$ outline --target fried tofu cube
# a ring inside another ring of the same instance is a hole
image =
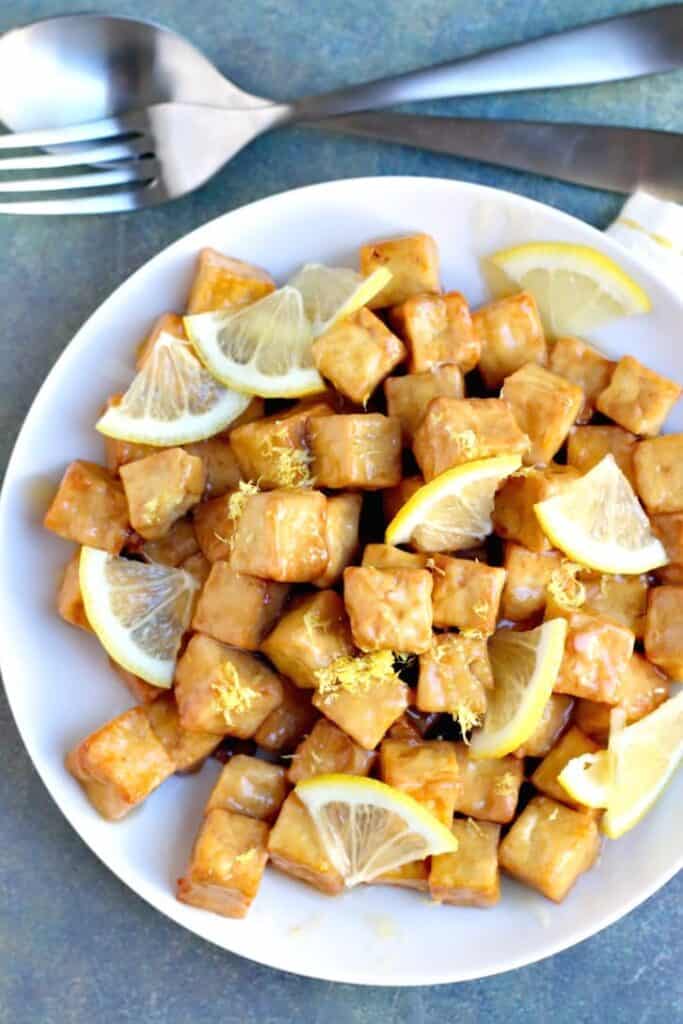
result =
[[[339,658],[351,655],[353,650],[350,628],[342,600],[334,590],[326,590],[301,597],[283,616],[261,645],[261,650],[283,674],[301,688],[315,689],[319,682],[317,673]]]
[[[328,562],[326,531],[327,499],[320,491],[286,490],[273,490],[249,495],[235,527],[230,565],[237,571],[281,582],[306,582],[314,580],[326,569]]]
[[[93,807],[105,818],[115,820],[122,817],[143,800],[177,769],[151,727],[144,708],[135,707],[112,720],[86,738],[67,755],[66,767],[82,786]]]
[[[148,560],[171,567],[177,567],[200,550],[192,522],[188,519],[182,518],[173,523],[166,535],[157,540],[148,540],[143,546],[143,551]]]
[[[332,773],[341,773],[350,775],[367,776],[372,769],[376,756],[374,751],[364,749],[356,743],[343,731],[325,718],[320,718],[308,736],[303,739],[294,753],[287,776],[293,785],[317,775]]]
[[[270,276],[262,269],[246,262],[225,256],[211,248],[205,248],[200,251],[187,305],[187,314],[197,314],[222,309],[236,310],[257,301],[275,290],[275,284]]]
[[[270,752],[281,753],[291,751],[312,728],[318,718],[318,713],[311,703],[311,694],[295,686],[284,676],[281,680],[283,695],[282,703],[269,714],[259,727],[253,737],[258,746]]]
[[[274,867],[291,876],[299,879],[327,894],[334,895],[341,893],[344,887],[343,878],[328,860],[319,839],[317,830],[308,812],[295,793],[290,793],[283,805],[268,840],[268,849],[270,860]]]
[[[399,377],[391,377],[384,381],[384,389],[389,416],[400,419],[404,445],[410,445],[431,400],[440,396],[462,399],[464,395],[464,385],[462,371],[455,365],[443,365],[426,371]]]
[[[470,560],[436,554],[433,559],[433,587],[432,600],[434,625],[443,628],[455,627],[462,631],[473,630],[484,635],[491,635],[495,630],[501,597],[506,577],[505,569]]]
[[[606,618],[579,610],[570,610],[565,615],[568,625],[563,658],[553,691],[613,705],[618,702],[618,685],[619,679],[633,653],[635,637],[632,631]]]
[[[128,504],[121,484],[99,465],[78,459],[67,467],[56,494],[44,518],[44,526],[65,539],[107,551],[112,554],[118,554],[129,536],[129,519]]]
[[[290,590],[289,585],[238,573],[223,560],[213,564],[208,578],[200,594],[192,622],[192,628],[230,645],[248,650],[256,650],[279,617]]]
[[[429,557],[426,553],[414,552],[409,552],[387,544],[378,543],[365,545],[361,566],[383,570],[405,568],[422,569],[426,568]]]
[[[601,461],[607,454],[611,454],[619,467],[634,488],[635,479],[633,458],[637,441],[636,436],[618,426],[608,425],[593,425],[589,426],[577,426],[570,431],[567,443],[567,464],[576,468],[582,476]]]
[[[322,589],[332,587],[342,579],[344,569],[355,560],[359,546],[359,527],[363,501],[362,495],[353,493],[342,493],[327,498],[326,541],[329,556],[327,566],[323,573],[310,582],[315,586]]]
[[[666,418],[681,394],[681,387],[676,383],[647,368],[632,356],[624,356],[619,360],[608,385],[597,397],[596,404],[597,410],[607,416],[625,429],[642,436],[650,437],[658,434]]]
[[[523,432],[529,437],[530,447],[523,457],[526,465],[548,464],[563,444],[583,405],[584,395],[580,387],[534,363],[528,363],[505,379],[501,395],[511,408],[515,419]]]
[[[237,488],[242,477],[239,464],[229,441],[225,438],[216,436],[203,441],[184,445],[184,450],[190,455],[200,458],[204,466],[205,478],[204,497],[208,499],[220,496],[232,489]]]
[[[645,440],[636,445],[633,455],[633,461],[637,492],[650,515],[668,513],[683,512],[683,434],[672,434],[649,440]]]
[[[201,459],[187,454],[182,448],[171,448],[121,467],[120,473],[129,508],[130,521],[135,530],[147,540],[156,540],[166,535],[175,521],[180,518],[201,500],[205,481],[204,467]]]
[[[423,477],[415,474],[414,476],[404,477],[397,485],[387,489],[382,492],[382,504],[385,523],[389,523],[400,509],[419,488],[423,486],[425,482]]]
[[[584,397],[583,405],[576,419],[577,423],[587,423],[591,418],[595,410],[595,402],[597,397],[609,384],[616,363],[608,359],[585,342],[575,337],[560,337],[551,345],[549,357],[549,369],[582,389]]]
[[[457,852],[438,855],[432,858],[429,876],[429,890],[432,899],[438,902],[461,906],[488,907],[495,905],[500,900],[500,883],[498,861],[498,847],[500,836],[500,826],[489,822],[478,822],[471,819],[457,819],[450,825],[458,844]]]
[[[523,622],[543,613],[546,605],[546,588],[554,571],[559,568],[563,557],[560,552],[553,550],[534,552],[513,541],[505,541],[503,566],[506,573],[505,581],[501,597],[500,611],[502,618],[515,622]]]
[[[369,884],[374,885],[378,884],[395,886],[425,893],[428,889],[429,861],[425,859],[408,862],[397,868],[383,874],[372,880]]]
[[[212,564],[200,551],[181,562],[181,568],[192,576],[199,585],[200,589],[204,585],[209,575]]]
[[[159,338],[163,334],[169,335],[189,345],[183,322],[182,317],[174,313],[165,313],[158,317],[153,324],[151,330],[138,347],[136,351],[136,368],[139,372],[142,368]]]
[[[608,618],[630,629],[638,639],[642,639],[647,608],[648,580],[647,576],[628,576],[587,573],[583,579],[585,594],[583,610]]]
[[[161,449],[150,445],[122,440],[104,436],[105,459],[107,468],[113,475],[117,475],[121,466],[156,453]],[[123,394],[116,394],[109,397],[105,405],[105,409],[120,404],[123,398]]]
[[[573,467],[552,464],[544,468],[529,469],[524,473],[509,477],[498,491],[494,501],[493,520],[495,532],[503,539],[514,541],[534,552],[542,552],[551,550],[551,544],[543,532],[534,512],[534,504],[561,493],[580,476]]]
[[[249,653],[231,648],[207,636],[195,633],[178,662],[176,670],[175,693],[182,726],[191,731],[200,731],[246,739],[252,737],[268,714],[281,703],[282,689],[279,677],[261,661]]]
[[[649,596],[645,627],[644,642],[647,658],[676,681],[683,681],[683,587],[666,585],[651,589]]]
[[[313,460],[312,472],[317,485],[333,489],[354,488],[368,490],[375,490],[397,485],[401,478],[401,426],[399,420],[376,413],[336,415],[310,420],[308,435]]]
[[[328,403],[320,400],[290,411],[250,422],[233,430],[230,435],[230,442],[242,474],[245,479],[256,481],[260,489],[265,490],[281,487],[296,487],[313,485],[310,469],[311,458],[306,437],[309,421],[314,418],[331,415],[332,411]]]
[[[666,513],[658,515],[651,516],[650,519],[653,530],[664,546],[668,557],[672,563],[683,563],[683,513]]]
[[[344,573],[344,603],[350,619],[353,641],[363,651],[388,650],[407,653],[420,653],[430,649],[432,640],[432,575],[424,569],[379,570],[365,567],[348,567]]]
[[[456,812],[474,818],[504,824],[510,822],[514,818],[519,796],[519,792],[524,776],[523,762],[511,755],[498,759],[475,759],[470,756],[468,746],[464,743],[456,743],[455,747],[459,765],[461,784],[455,807]]]
[[[456,399],[441,396],[431,401],[414,437],[413,452],[425,480],[429,481],[446,470],[469,461],[501,455],[522,454],[528,450],[529,439],[522,433],[507,403],[499,399]]]
[[[368,276],[380,267],[388,269],[393,277],[386,285],[368,304],[372,309],[396,305],[419,293],[440,291],[438,247],[434,239],[425,233],[378,241],[362,246],[360,250],[360,271],[363,276]]]
[[[487,691],[493,688],[493,678],[485,639],[458,634],[447,633],[435,635],[431,650],[419,656],[419,671],[416,704],[420,711],[449,713],[460,722],[466,731],[480,722],[487,708]]]
[[[221,809],[264,821],[272,821],[277,815],[286,797],[287,786],[284,768],[252,756],[236,754],[225,764],[209,798],[206,808],[207,814],[216,809]]]
[[[634,653],[619,679],[618,692],[618,707],[625,711],[627,725],[634,723],[657,708],[669,695],[669,680],[663,672],[639,653]],[[574,719],[579,728],[599,743],[606,744],[609,737],[611,706],[587,700],[577,700],[574,712]]]
[[[219,745],[221,737],[208,732],[189,731],[182,726],[174,694],[167,691],[152,702],[147,702],[146,713],[150,726],[175,765],[178,772],[191,772],[197,770]]]
[[[543,796],[537,796],[531,800],[503,840],[499,848],[499,863],[504,870],[522,882],[536,889],[549,899],[559,902],[563,900],[580,875],[595,863],[600,849],[600,839],[596,822],[589,816]]]
[[[258,891],[267,860],[268,827],[263,821],[221,809],[209,811],[202,824],[186,872],[177,882],[177,898],[182,902],[231,918],[244,918]]]
[[[398,337],[390,331],[382,321],[368,309],[362,308],[350,316],[339,320],[313,342],[312,351],[314,363],[319,372],[332,383],[335,389],[355,403],[364,406],[381,381],[406,357],[406,348]]]
[[[557,742],[543,759],[531,776],[531,780],[535,787],[547,796],[573,807],[585,809],[570,798],[568,794],[557,778],[569,761],[584,754],[593,753],[600,749],[599,745],[575,726],[572,726]]]
[[[232,490],[223,495],[207,501],[203,501],[194,508],[192,516],[195,535],[202,553],[211,564],[223,559],[229,561],[232,551],[232,539],[236,524],[236,520],[231,511],[231,499],[238,491]]]
[[[540,721],[525,743],[513,752],[514,756],[519,758],[530,757],[544,757],[553,747],[568,724],[575,706],[580,703],[567,695],[552,693],[546,703]]]
[[[473,369],[479,360],[481,343],[474,329],[468,303],[460,293],[452,292],[444,295],[430,294],[416,294],[389,311],[389,320],[407,343],[410,355],[409,373],[415,374],[449,364],[453,365],[465,373]]]
[[[374,750],[390,727],[405,712],[409,702],[409,689],[394,673],[385,680],[374,682],[368,691],[360,690],[356,693],[344,688],[330,692],[315,691],[312,703],[329,719],[366,750]]]
[[[409,707],[395,723],[391,726],[386,735],[390,739],[405,740],[417,744],[427,737],[428,732],[439,720],[439,714],[421,712],[414,707]]]
[[[661,584],[679,586],[683,586],[683,565],[679,564],[670,564],[657,569],[655,573],[657,582]]]
[[[547,347],[543,327],[536,302],[531,292],[522,292],[495,301],[480,308],[472,316],[474,328],[481,345],[479,369],[486,387],[491,390],[499,389],[504,379],[529,362],[544,366],[547,362]]]
[[[91,630],[84,608],[79,578],[80,551],[77,551],[65,566],[57,597],[57,609],[59,614],[66,622],[86,630]]]
[[[382,780],[389,785],[409,795],[447,826],[452,822],[459,785],[459,772],[458,763],[453,743],[441,740],[423,741],[419,743],[396,739],[384,739],[380,747],[380,772]]]

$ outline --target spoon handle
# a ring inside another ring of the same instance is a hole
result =
[[[683,5],[671,4],[640,12],[613,17],[537,39],[492,50],[470,57],[296,101],[293,105],[293,120],[308,120],[403,103],[448,97],[583,85],[630,78],[671,70],[683,66]]]

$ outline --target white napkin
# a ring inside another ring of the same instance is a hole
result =
[[[628,199],[616,220],[606,229],[606,233],[630,250],[651,268],[657,267],[673,286],[680,288],[683,284],[683,206],[657,198],[639,190]]]

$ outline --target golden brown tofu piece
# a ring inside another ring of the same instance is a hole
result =
[[[502,592],[506,577],[505,569],[489,566],[481,562],[441,555],[435,555],[433,559],[433,587],[432,600],[434,625],[443,628],[455,627],[464,631],[473,630],[483,635],[491,635],[495,629]]]
[[[586,809],[571,798],[558,780],[558,777],[569,761],[584,754],[593,753],[600,749],[599,745],[575,726],[572,726],[557,742],[537,767],[532,775],[531,780],[535,787],[547,796],[578,809]]]
[[[666,418],[681,394],[681,387],[676,383],[647,368],[632,356],[623,356],[616,365],[610,383],[597,397],[596,406],[599,411],[633,434],[649,437],[658,434]]]
[[[316,689],[319,681],[316,674],[337,659],[352,654],[353,650],[350,628],[342,600],[334,590],[326,590],[299,598],[283,616],[261,645],[261,650],[285,676],[292,680],[298,687]]]
[[[262,641],[279,618],[290,589],[289,585],[238,573],[223,560],[213,564],[208,578],[200,594],[192,622],[192,628],[230,645],[248,650],[258,650]]]
[[[282,703],[269,714],[259,727],[253,737],[258,746],[268,751],[280,753],[292,750],[312,728],[318,718],[318,713],[311,703],[311,693],[294,686],[288,679],[282,676],[281,681],[283,693]]]
[[[201,459],[187,454],[182,448],[171,448],[121,467],[120,473],[129,509],[130,521],[135,530],[147,540],[156,540],[165,536],[175,521],[180,518],[201,500],[205,479],[204,467]]]
[[[683,563],[683,513],[668,513],[651,516],[651,527],[664,546],[668,557],[672,563]]]
[[[327,498],[319,490],[278,490],[249,495],[235,527],[230,565],[237,571],[281,582],[307,582],[316,579],[328,566],[328,552],[326,534]]]
[[[307,442],[307,428],[311,419],[332,415],[332,410],[327,402],[319,400],[289,411],[250,422],[233,430],[230,435],[230,442],[244,479],[256,481],[260,489],[265,490],[281,487],[311,486],[313,482],[310,469],[311,457]]]
[[[580,703],[567,695],[552,693],[545,705],[541,718],[536,727],[525,743],[513,752],[514,756],[519,758],[530,757],[544,757],[550,751],[566,728],[571,718],[573,709]]]
[[[439,714],[421,712],[414,707],[409,707],[395,723],[391,726],[386,735],[390,739],[404,740],[414,743],[418,743],[425,739],[429,731],[439,720]],[[411,700],[415,699],[416,694],[413,690],[415,696],[411,695]]]
[[[84,608],[80,586],[79,575],[80,551],[77,551],[65,566],[57,595],[57,609],[60,616],[67,622],[73,625],[89,631],[91,630]]]
[[[614,705],[618,700],[618,681],[633,653],[635,637],[631,630],[609,619],[580,610],[567,610],[564,616],[567,620],[568,627],[563,658],[553,691]]]
[[[431,400],[440,396],[462,399],[464,395],[464,385],[462,371],[455,365],[443,365],[423,372],[388,378],[384,383],[384,390],[389,416],[399,419],[401,423],[403,443],[409,446]]]
[[[520,474],[515,474],[506,480],[495,496],[493,518],[495,532],[503,539],[514,541],[534,552],[542,552],[551,550],[551,544],[543,532],[534,512],[534,504],[561,493],[580,476],[573,467],[552,464],[544,468],[530,469]]]
[[[640,654],[634,653],[619,678],[618,693],[618,707],[624,710],[626,717],[625,724],[629,725],[639,720],[659,706],[669,695],[669,680],[664,673]],[[587,700],[577,700],[574,712],[574,720],[580,729],[601,744],[606,744],[609,737],[611,706]]]
[[[459,767],[453,743],[441,740],[423,741],[419,743],[396,739],[384,739],[380,747],[380,772],[382,780],[389,785],[409,795],[447,826],[451,824],[459,788]]]
[[[231,499],[237,492],[233,490],[221,496],[207,501],[203,501],[194,508],[192,516],[195,535],[202,553],[207,560],[211,563],[221,560],[229,560],[232,552],[232,539],[237,519],[231,514]]]
[[[587,573],[583,579],[585,594],[583,610],[608,618],[630,629],[638,639],[642,639],[647,606],[648,584],[647,576],[628,576]]]
[[[264,821],[271,821],[277,816],[287,794],[285,768],[251,756],[236,753],[224,766],[218,779],[211,792],[206,808],[206,814],[217,808]]]
[[[103,436],[105,455],[106,467],[113,475],[117,475],[121,466],[156,453],[161,449],[150,445],[127,441]],[[122,399],[122,394],[117,394],[109,397],[105,405],[105,409],[113,405],[119,405]]]
[[[325,718],[320,718],[308,736],[303,739],[294,753],[287,776],[293,785],[317,775],[332,773],[341,773],[350,775],[367,776],[372,769],[376,756],[374,751],[364,749],[356,743],[343,731]]]
[[[510,822],[514,818],[519,796],[519,792],[524,776],[523,762],[511,755],[498,759],[483,759],[477,760],[471,757],[467,745],[462,742],[455,745],[459,764],[461,785],[455,808],[457,812],[473,818],[504,824]]]
[[[577,426],[570,431],[567,443],[567,464],[576,468],[582,476],[601,461],[607,454],[611,454],[619,467],[634,488],[635,480],[633,458],[637,441],[636,436],[620,427],[611,425],[597,425],[593,426]]]
[[[591,418],[595,410],[595,402],[597,397],[608,385],[616,364],[608,359],[585,342],[576,337],[559,337],[551,346],[549,357],[549,369],[582,389],[584,396],[583,405],[576,419],[576,423],[587,423]]]
[[[177,567],[200,550],[191,520],[183,518],[173,523],[165,536],[157,540],[146,541],[142,549],[146,557],[151,561],[172,567]]]
[[[129,536],[129,517],[127,500],[121,484],[104,469],[97,464],[77,459],[67,467],[56,494],[44,518],[44,526],[67,540],[107,551],[112,554],[118,554]]]
[[[177,897],[180,901],[226,917],[243,918],[257,893],[267,861],[268,826],[264,822],[222,809],[214,809],[207,814],[200,828],[186,872],[177,882]]]
[[[373,750],[380,742],[391,725],[401,716],[408,706],[409,691],[407,686],[393,674],[384,681],[373,682],[369,690],[354,692],[344,689],[326,693],[316,692],[313,697],[313,704],[329,719],[337,725],[361,746],[367,750]]]
[[[633,461],[637,493],[650,515],[666,513],[683,512],[683,434],[672,434],[644,441],[636,445],[633,455]]]
[[[203,248],[199,253],[196,269],[187,304],[187,314],[197,314],[222,309],[235,311],[260,299],[271,293],[275,288],[275,284],[270,276],[262,269],[246,262],[225,256],[211,248]]]
[[[362,567],[369,567],[381,570],[406,568],[423,569],[427,567],[430,556],[425,553],[417,552],[409,552],[391,545],[379,543],[365,545],[362,561]]]
[[[159,316],[154,322],[149,333],[139,345],[136,351],[136,370],[140,371],[159,338],[163,334],[169,334],[173,337],[189,345],[183,322],[182,317],[175,313],[166,313]]]
[[[381,875],[371,881],[369,885],[391,885],[401,888],[405,888],[425,893],[428,889],[429,859],[409,862],[399,867]]]
[[[438,902],[460,906],[489,907],[494,905],[500,900],[500,885],[498,861],[498,847],[500,836],[500,826],[489,822],[478,822],[471,819],[457,819],[450,825],[458,844],[457,852],[438,855],[432,858],[429,876],[429,890],[432,899]]]
[[[580,387],[534,363],[528,363],[505,379],[501,395],[511,408],[515,419],[523,432],[529,437],[530,447],[522,459],[526,465],[548,464],[563,444],[583,405],[584,395]]]
[[[144,707],[135,707],[120,715],[87,737],[66,756],[66,767],[82,786],[93,807],[105,818],[114,820],[122,817],[143,800],[169,776],[174,773],[176,767],[151,728]]]
[[[182,569],[192,575],[201,588],[208,578],[212,564],[200,551],[185,560],[181,565]]]
[[[683,565],[673,563],[660,568],[655,571],[656,581],[661,584],[679,586],[683,586]]]
[[[167,691],[152,702],[147,702],[146,713],[152,729],[176,767],[177,772],[191,772],[197,770],[205,760],[219,745],[221,737],[207,732],[191,732],[184,728],[181,722],[174,694]]]
[[[389,311],[390,322],[407,343],[410,355],[409,373],[414,374],[433,369],[446,364],[451,364],[466,373],[473,369],[479,360],[481,343],[474,329],[468,304],[463,295],[456,291],[444,295],[422,294],[414,295]]]
[[[652,589],[649,594],[644,637],[645,651],[647,658],[676,681],[683,681],[683,587],[666,585]]]
[[[286,799],[269,837],[268,848],[271,863],[278,869],[291,876],[299,879],[330,895],[340,894],[344,887],[343,878],[329,862],[320,842],[316,828],[308,812],[294,791]]]
[[[466,730],[479,723],[487,707],[487,690],[493,688],[493,678],[485,639],[461,634],[446,633],[435,635],[432,649],[419,656],[419,672],[416,703],[418,710],[426,712],[447,712],[458,720]]]
[[[359,525],[363,501],[362,494],[342,493],[327,498],[326,539],[328,554],[328,562],[325,571],[311,582],[318,588],[327,588],[333,586],[342,579],[344,569],[355,560],[359,546]]]
[[[133,673],[125,669],[110,657],[108,659],[109,663],[121,680],[123,684],[138,704],[147,704],[157,699],[161,696],[168,693],[168,689],[155,686],[148,683]]]
[[[279,677],[261,661],[249,653],[231,648],[207,636],[195,633],[178,662],[176,672],[175,694],[183,727],[191,731],[200,731],[246,739],[252,737],[268,714],[281,703],[282,689]]]
[[[226,438],[218,437],[213,437],[203,441],[184,445],[184,450],[190,455],[200,458],[204,466],[205,478],[204,497],[208,499],[220,496],[232,489],[237,487],[242,477],[239,465],[230,443]]]
[[[389,523],[400,509],[419,488],[423,486],[425,482],[423,477],[418,475],[403,478],[396,486],[383,490],[382,497],[383,512],[385,523]]]
[[[364,406],[381,381],[406,357],[406,348],[398,337],[390,331],[382,321],[368,309],[362,308],[350,316],[339,320],[314,341],[312,348],[313,360],[318,371],[334,385],[335,389],[357,404]]]
[[[487,389],[494,390],[500,387],[504,379],[527,363],[547,364],[547,347],[543,327],[536,302],[531,292],[522,292],[498,300],[484,306],[475,312],[472,317],[474,328],[481,345],[479,369]]]
[[[313,460],[312,472],[317,485],[333,489],[353,488],[367,490],[376,490],[397,485],[401,478],[401,426],[399,420],[376,413],[335,415],[310,420],[308,435]]]
[[[360,272],[367,277],[378,268],[385,267],[392,273],[391,281],[368,303],[371,308],[394,306],[419,293],[440,291],[438,247],[434,239],[426,234],[415,234],[369,243],[360,248]]]
[[[499,863],[504,870],[522,882],[538,890],[549,899],[559,902],[563,900],[581,873],[589,869],[596,861],[600,848],[600,839],[596,822],[589,816],[543,796],[537,796],[531,800],[505,837],[499,848]]]
[[[506,541],[505,545],[503,566],[506,573],[505,583],[502,591],[500,608],[501,618],[516,622],[523,622],[543,613],[546,605],[546,588],[553,572],[559,568],[563,558],[560,552],[553,550],[534,552],[512,541]]]
[[[522,454],[528,450],[529,442],[518,426],[508,404],[499,399],[461,399],[438,397],[430,402],[423,419],[414,436],[413,452],[426,482],[456,465],[479,459],[501,455]]]
[[[387,650],[408,653],[419,653],[429,650],[432,640],[432,577],[428,571],[421,569],[378,570],[366,567],[348,567],[344,573],[344,603],[349,616],[354,643],[363,651]]]

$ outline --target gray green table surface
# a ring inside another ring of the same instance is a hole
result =
[[[682,913],[683,878],[679,877],[622,921],[575,948],[528,968],[475,983],[408,990],[357,987],[312,981],[264,968],[212,947],[162,917],[114,878],[73,832],[50,799],[24,751],[4,699],[1,695],[2,763],[0,774],[0,1024],[163,1024],[283,1024],[294,1020],[309,1024],[425,1024],[433,1022],[588,1022],[658,1024],[683,1019]],[[51,365],[83,321],[122,280],[168,243],[222,212],[279,191],[329,179],[378,174],[418,174],[484,182],[534,197],[604,227],[620,208],[617,196],[393,146],[330,137],[293,127],[257,141],[202,191],[165,208],[110,218],[34,219],[0,218],[0,459],[4,468],[20,424]],[[148,16],[185,34],[241,85],[254,92],[284,98],[407,69],[554,30],[596,17],[653,5],[632,0],[306,0],[87,0],[87,9]],[[683,73],[656,79],[554,93],[442,102],[428,106],[432,112],[586,120],[683,130]],[[65,0],[1,0],[0,31],[32,19],[69,10]]]

